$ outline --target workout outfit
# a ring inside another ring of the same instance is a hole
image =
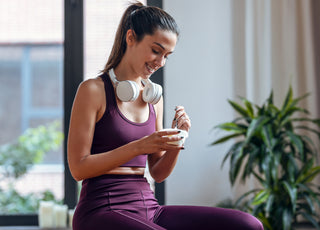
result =
[[[190,206],[160,206],[155,198],[148,182],[143,175],[111,175],[107,174],[96,177],[83,180],[79,203],[76,208],[73,219],[73,230],[138,230],[147,229],[162,230],[166,229],[181,230],[202,230],[211,229],[226,230],[230,229],[247,230],[263,230],[262,224],[256,218],[249,214],[240,211],[228,209],[210,207]],[[149,117],[147,121],[143,123],[136,123],[129,120],[121,113],[117,105],[113,86],[109,77],[107,74],[101,75],[105,85],[106,99],[107,104],[106,110],[103,116],[96,124],[91,150],[91,154],[97,154],[111,150],[138,139],[151,134],[155,131],[156,116],[153,105],[149,104]],[[136,157],[121,166],[123,167],[146,167],[147,153]]]

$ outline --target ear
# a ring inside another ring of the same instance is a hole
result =
[[[136,40],[136,36],[134,31],[131,29],[129,29],[126,34],[126,38],[127,46],[131,46],[135,44]]]

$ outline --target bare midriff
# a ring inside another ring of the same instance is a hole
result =
[[[146,168],[140,167],[119,167],[115,168],[107,172],[106,174],[110,174],[127,175],[144,175],[145,169]]]

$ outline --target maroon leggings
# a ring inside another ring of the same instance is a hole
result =
[[[120,230],[150,229],[161,230],[166,229],[189,230],[221,229],[226,230],[230,229],[253,230],[263,230],[262,224],[254,217],[247,213],[235,210],[211,207],[189,206],[160,206],[154,196],[146,179],[142,176],[131,175],[127,176],[117,175],[105,175],[89,179],[83,182],[80,198],[73,219],[73,230],[101,230],[105,229]]]

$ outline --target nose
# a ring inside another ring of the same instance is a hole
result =
[[[158,57],[155,61],[156,66],[159,68],[163,67],[164,66],[166,62],[166,58],[163,56],[159,56],[161,57]]]

